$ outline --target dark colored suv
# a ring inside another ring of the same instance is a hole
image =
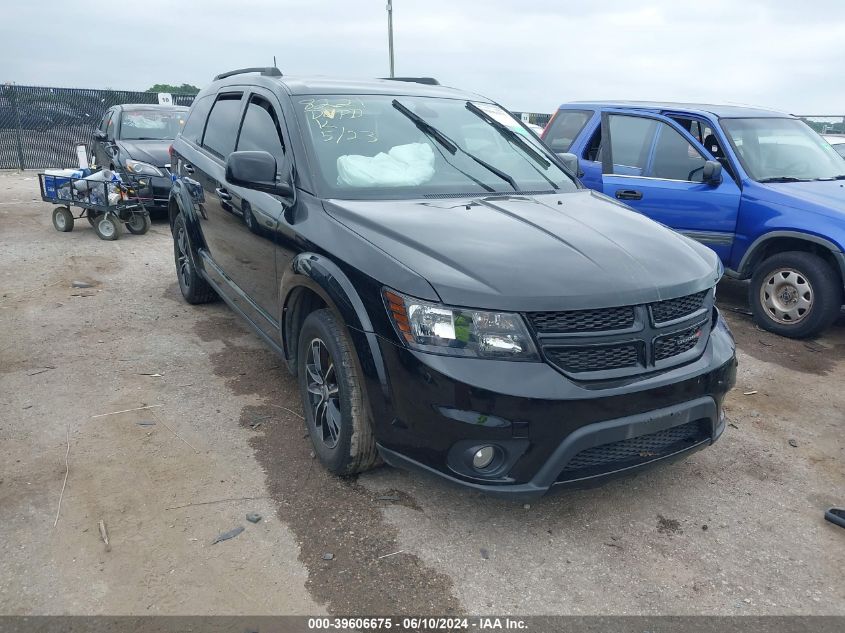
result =
[[[168,148],[184,123],[188,108],[180,106],[168,106],[149,104],[123,104],[111,107],[107,110],[94,133],[91,145],[92,164],[116,170],[123,176],[150,178],[154,200],[146,206],[151,213],[167,210],[171,180]]]
[[[538,496],[557,484],[583,483],[677,457],[713,443],[724,430],[723,397],[735,382],[735,342],[714,305],[714,288],[723,271],[714,252],[579,184],[563,163],[502,107],[484,98],[428,82],[286,78],[275,68],[226,72],[199,94],[173,147],[174,182],[169,210],[179,284],[186,301],[200,304],[219,296],[252,325],[298,377],[306,422],[317,455],[328,470],[341,475],[364,471],[382,459],[392,465],[421,469],[472,488],[519,498]]]

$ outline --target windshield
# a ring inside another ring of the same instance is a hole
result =
[[[577,190],[577,184],[556,164],[554,156],[509,113],[494,104],[453,99],[384,95],[319,95],[299,98],[295,103],[317,170],[317,176],[328,197],[352,199],[470,196],[520,192],[532,194]]]
[[[120,140],[170,140],[174,139],[184,124],[187,113],[187,110],[124,110],[121,115]]]
[[[722,119],[722,125],[749,176],[758,181],[832,179],[845,174],[845,160],[820,136],[801,120],[781,118],[743,118],[739,119]]]

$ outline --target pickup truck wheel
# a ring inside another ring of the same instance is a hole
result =
[[[754,272],[749,291],[749,301],[756,321],[762,328],[780,335],[793,338],[803,338],[817,335],[831,325],[838,315],[842,304],[842,287],[838,274],[821,258],[814,254],[803,252],[786,252],[774,255],[763,261]]]
[[[183,298],[190,304],[199,304],[211,302],[217,298],[216,292],[200,274],[196,269],[193,249],[190,242],[184,216],[180,213],[175,219],[173,228],[174,248],[174,255],[178,281]]]
[[[309,314],[300,330],[297,359],[300,390],[308,430],[316,454],[325,468],[336,475],[349,475],[370,469],[376,464],[378,457],[372,427],[364,402],[360,379],[353,357],[352,347],[341,325],[330,310],[322,309]]]

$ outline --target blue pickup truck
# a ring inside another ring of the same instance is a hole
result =
[[[845,268],[845,159],[802,121],[788,114],[748,107],[646,102],[580,102],[561,105],[544,131],[542,139],[578,171],[584,185],[631,206],[639,212],[712,248],[720,256],[728,276],[750,280],[749,301],[757,324],[770,331],[794,338],[814,336],[830,326],[841,312]]]

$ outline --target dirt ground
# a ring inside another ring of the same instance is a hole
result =
[[[718,296],[739,344],[739,384],[728,400],[729,427],[717,445],[680,462],[591,490],[554,494],[526,507],[450,487],[433,478],[384,467],[350,481],[331,477],[312,459],[296,387],[279,360],[221,303],[195,308],[182,302],[176,283],[168,225],[155,222],[151,233],[103,243],[83,219],[72,233],[55,232],[33,173],[0,173],[0,614],[387,614],[392,613],[619,614],[845,614],[845,531],[822,520],[825,507],[845,504],[845,317],[820,340],[792,342],[758,330],[746,314],[743,284],[724,282]],[[246,529],[236,537],[213,544],[218,536],[239,526]],[[107,527],[111,550],[100,540],[99,521]],[[250,511],[263,515],[257,524],[245,520]]]

